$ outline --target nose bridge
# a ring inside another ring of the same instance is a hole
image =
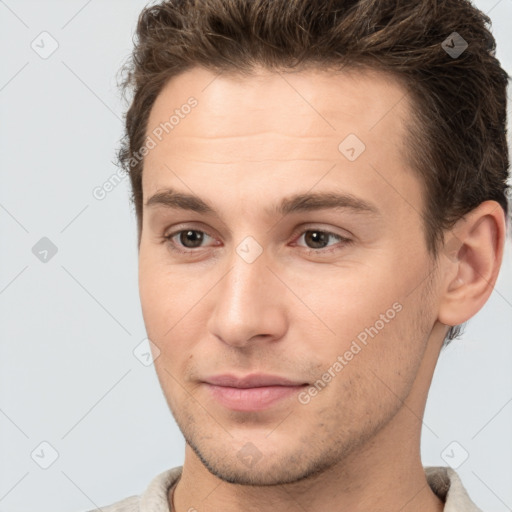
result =
[[[270,264],[269,255],[253,237],[247,237],[234,247],[229,262],[229,271],[218,284],[214,308],[208,324],[210,332],[226,343],[238,346],[243,346],[256,336],[264,336],[275,338],[281,337],[286,327],[286,321],[283,307],[280,303],[283,292],[282,286],[267,266]]]

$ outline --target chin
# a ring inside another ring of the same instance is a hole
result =
[[[239,449],[234,448],[233,453],[229,454],[229,448],[225,449],[218,444],[200,448],[191,440],[186,438],[187,443],[204,466],[211,474],[225,482],[238,485],[273,486],[294,483],[324,472],[333,466],[335,461],[330,459],[331,454],[320,454],[319,458],[307,454],[302,450],[289,449],[290,453],[279,453],[274,451],[272,455],[266,455],[260,452],[252,442],[248,442]],[[213,439],[209,439],[205,442],[211,443]]]

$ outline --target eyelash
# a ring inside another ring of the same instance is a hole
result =
[[[171,250],[177,253],[187,255],[199,252],[199,251],[205,247],[200,247],[192,249],[179,249],[172,240],[175,236],[187,231],[192,231],[205,234],[211,238],[215,238],[205,231],[197,229],[188,229],[181,229],[164,236],[163,238]],[[337,240],[345,245],[352,244],[353,240],[342,236],[336,233],[326,230],[311,228],[294,232],[293,237],[298,234],[302,235],[309,232],[321,233],[337,239]],[[341,249],[336,247],[328,249],[324,248],[318,249],[310,248],[301,246],[303,250],[309,255],[313,254],[318,255],[326,255]]]

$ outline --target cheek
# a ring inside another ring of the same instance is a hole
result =
[[[173,386],[173,379],[165,373],[166,369],[174,375],[181,375],[193,353],[197,342],[202,336],[200,330],[205,323],[201,316],[202,312],[200,300],[206,293],[208,287],[204,290],[198,285],[198,281],[190,274],[177,267],[170,267],[163,262],[156,251],[147,251],[141,250],[139,260],[139,292],[143,317],[148,337],[160,350],[159,356],[155,361],[155,368],[160,377],[164,379],[168,386]]]
[[[415,281],[421,282],[424,273],[420,272],[420,263],[416,269],[410,266],[399,271],[392,257],[387,261],[382,261],[377,265],[361,267],[357,270],[338,269],[321,281],[329,283],[320,294],[319,281],[309,277],[301,281],[302,298],[316,314],[318,321],[310,315],[295,316],[300,332],[311,333],[303,342],[315,350],[315,354],[323,364],[322,373],[342,357],[342,368],[349,367],[353,370],[367,368],[379,373],[387,380],[393,381],[398,374],[409,375],[414,371],[423,352],[428,326],[421,320],[423,315],[427,316],[426,304],[422,304],[420,287],[411,295]],[[315,346],[311,347],[311,342],[316,338]]]
[[[183,270],[169,265],[165,260],[165,250],[160,247],[150,247],[142,241],[139,256],[139,273],[138,277],[139,283],[139,292],[144,319],[152,330],[156,331],[162,335],[162,329],[168,330],[178,320],[179,316],[185,314],[184,307],[189,301],[189,296],[193,293],[194,284]],[[197,289],[197,282],[195,288]]]
[[[146,251],[141,248],[139,259],[139,293],[143,317],[148,337],[156,343],[160,349],[165,350],[163,340],[172,335],[174,325],[178,322],[181,309],[179,305],[184,303],[186,290],[182,285],[177,277],[165,271],[161,263],[156,256],[155,251]]]
[[[374,266],[374,273],[370,268],[360,265],[359,268],[348,268],[334,269],[321,275],[312,273],[299,279],[296,277],[296,289],[301,291],[300,297],[315,315],[316,319],[310,314],[297,316],[296,321],[304,324],[305,329],[309,323],[311,332],[314,323],[315,329],[320,328],[331,341],[337,345],[336,349],[341,348],[359,335],[363,338],[365,331],[376,324],[379,332],[384,330],[397,315],[397,311],[401,297],[400,288],[396,282],[390,284],[387,272],[379,275],[378,270]]]
[[[162,314],[168,307],[167,301],[170,299],[171,294],[165,292],[167,286],[164,282],[155,265],[146,259],[139,262],[139,293],[142,312],[147,331],[150,338],[156,334],[161,332],[163,326],[158,324],[166,317]]]

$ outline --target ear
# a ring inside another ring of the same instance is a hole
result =
[[[492,292],[499,273],[503,255],[506,231],[504,210],[496,201],[489,200],[482,203],[458,221],[445,237],[444,249],[441,256],[444,269],[438,316],[438,320],[445,325],[454,326],[464,323],[476,314],[483,306]]]

